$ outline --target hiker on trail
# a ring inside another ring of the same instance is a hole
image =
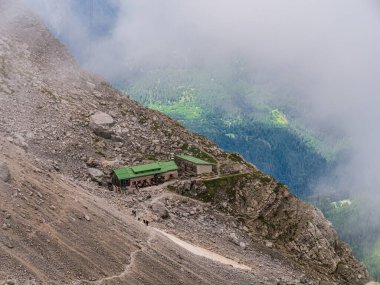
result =
[[[133,194],[136,194],[135,190],[136,192],[137,190],[137,194],[139,189],[137,182],[133,182],[133,184],[135,187],[133,190]]]

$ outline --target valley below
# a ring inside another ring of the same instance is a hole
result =
[[[333,156],[319,143],[317,138],[296,124],[290,127],[292,117],[279,106],[265,107],[261,115],[247,125],[240,122],[246,119],[233,113],[221,116],[223,127],[209,116],[221,113],[204,113],[188,89],[181,89],[181,97],[169,102],[144,102],[150,109],[133,99],[113,87],[102,78],[81,69],[67,49],[21,1],[0,1],[0,284],[164,284],[307,284],[312,285],[367,284],[371,278],[364,264],[355,258],[349,246],[340,240],[333,226],[316,207],[299,199],[283,182],[293,185],[297,195],[307,197],[315,180],[332,166]],[[118,193],[109,186],[114,168],[170,159],[171,154],[188,154],[215,163],[217,170],[213,177],[182,177],[166,184]],[[262,148],[251,157],[261,157],[257,167],[235,152],[227,152],[220,147],[236,151],[235,146],[226,147],[228,140],[237,141],[236,146],[248,146],[241,154],[248,155],[251,147],[261,144]],[[284,174],[294,173],[289,182],[273,178],[281,169],[278,160],[296,169],[285,169]],[[173,109],[183,111],[179,122],[162,113],[174,104],[180,104]],[[186,117],[200,129],[188,130],[181,124]],[[297,166],[298,157],[289,158],[296,150],[305,157],[303,166]],[[304,172],[297,181],[296,171],[315,171],[313,178]],[[279,157],[278,152],[287,143],[290,148]],[[261,171],[266,167],[272,171],[268,175]],[[278,149],[275,142],[282,143]]]

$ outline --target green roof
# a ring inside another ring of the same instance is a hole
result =
[[[150,164],[146,164],[130,167],[135,174],[139,173],[152,171],[156,171],[161,169],[163,167],[158,163],[148,163]]]
[[[118,179],[121,180],[128,180],[134,178],[145,176],[158,174],[177,170],[178,168],[174,161],[169,161],[167,162],[158,162],[140,165],[135,166],[131,167],[126,167],[115,169],[114,172]]]
[[[186,160],[193,163],[201,165],[214,165],[214,163],[208,162],[192,156],[188,155],[177,155],[175,156],[181,159]]]

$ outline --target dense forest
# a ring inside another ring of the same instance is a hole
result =
[[[177,70],[169,69],[151,71],[129,82],[124,89],[131,97],[143,103],[147,106],[165,113],[174,118],[190,129],[206,136],[227,151],[239,152],[248,160],[270,175],[289,186],[293,193],[303,198],[310,195],[320,177],[326,174],[334,166],[337,151],[321,141],[318,137],[302,125],[294,109],[294,104],[287,105],[281,102],[270,85],[260,84],[237,72],[229,76],[224,73],[220,69],[216,72],[194,69],[181,69]],[[231,70],[242,69],[235,67]]]

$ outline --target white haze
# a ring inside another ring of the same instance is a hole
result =
[[[86,67],[113,81],[128,74],[131,66],[158,66],[168,64],[210,64],[227,62],[232,56],[243,55],[263,76],[277,84],[284,84],[296,89],[303,96],[298,99],[304,102],[308,119],[315,125],[330,124],[348,135],[352,149],[349,160],[338,168],[335,187],[369,196],[380,203],[380,165],[380,95],[380,10],[376,1],[364,0],[294,0],[281,1],[276,0],[159,0],[113,0],[112,5],[118,9],[109,32],[100,37],[92,37],[82,15],[73,9],[75,0],[25,0],[39,13],[54,33],[66,39],[78,56],[79,61]]]

